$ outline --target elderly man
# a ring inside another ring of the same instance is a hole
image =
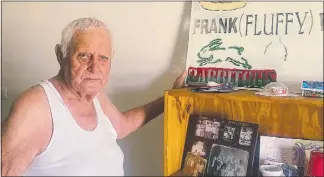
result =
[[[82,175],[97,176],[101,175],[110,176],[117,176],[124,175],[123,168],[123,154],[116,141],[128,135],[163,112],[164,98],[159,98],[154,101],[143,106],[132,109],[123,113],[119,112],[102,90],[108,79],[113,51],[112,46],[111,34],[103,22],[92,18],[81,18],[73,21],[63,30],[61,44],[56,46],[55,50],[60,67],[59,74],[48,80],[43,81],[27,90],[17,98],[11,108],[9,116],[3,124],[2,145],[2,175],[16,176],[21,175],[41,176]],[[173,88],[183,87],[185,72],[175,80]]]

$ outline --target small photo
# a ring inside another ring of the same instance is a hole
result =
[[[233,140],[235,135],[235,127],[230,126],[226,125],[225,127],[224,125],[223,135],[223,139],[226,140]]]
[[[248,166],[249,152],[243,150],[232,148],[225,146],[213,144],[212,148],[210,152],[209,160],[207,169],[206,174],[208,176],[246,176],[247,168]]]
[[[195,154],[194,155],[206,157],[207,153],[207,146],[205,142],[201,141],[197,141],[195,142],[194,142],[191,149],[191,153]]]
[[[209,119],[203,117],[199,119],[196,125],[196,128],[195,135],[201,137],[210,139],[214,139],[214,140],[218,139],[220,126],[220,122],[219,122],[215,120]]]
[[[250,127],[242,127],[240,133],[239,140],[239,144],[241,145],[250,146],[252,141],[253,129]]]
[[[182,171],[183,174],[189,176],[203,176],[203,174],[207,164],[207,160],[203,158],[193,154],[194,153],[188,152],[186,157],[185,160],[184,165]]]

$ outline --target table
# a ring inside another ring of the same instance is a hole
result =
[[[189,117],[191,113],[207,116],[215,116],[219,118],[234,120],[259,124],[259,134],[264,135],[282,137],[297,138],[317,140],[323,140],[323,99],[319,98],[293,97],[265,97],[256,95],[254,91],[240,91],[229,93],[201,93],[191,92],[189,88],[183,89],[176,89],[165,91],[164,134],[164,175],[168,176],[175,173],[180,169],[183,150]]]

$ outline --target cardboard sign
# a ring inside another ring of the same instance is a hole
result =
[[[232,82],[233,76],[237,85],[248,86],[252,84],[238,84],[243,80],[249,80],[252,72],[257,73],[253,81],[258,87],[262,87],[271,81],[277,81],[284,82],[286,81],[300,83],[304,80],[323,80],[323,2],[240,2],[220,1],[214,2],[201,1],[197,2],[192,2],[190,31],[186,67],[189,73],[188,82],[192,84],[198,83],[206,83],[211,79],[218,82],[224,82],[224,78],[230,76]],[[234,73],[243,72],[234,76],[228,72],[230,71]],[[221,69],[220,76],[215,76]],[[268,76],[268,71],[273,73]],[[230,80],[226,78],[226,83]]]

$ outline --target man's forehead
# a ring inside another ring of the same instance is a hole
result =
[[[72,47],[75,52],[81,50],[87,50],[85,51],[92,50],[90,51],[95,50],[99,52],[100,51],[105,53],[108,52],[107,54],[113,51],[112,41],[110,32],[106,29],[89,29],[87,30],[78,31],[74,34],[72,42],[73,41]]]
[[[91,28],[89,29],[76,31],[73,36],[76,40],[86,38],[96,38],[103,39],[101,38],[108,40],[106,39],[111,40],[112,36],[111,37],[111,33],[108,29],[100,28]]]
[[[91,45],[97,45],[104,47],[104,45],[112,46],[112,42],[111,33],[106,29],[86,29],[88,30],[77,31],[73,36],[73,42],[75,46],[73,46],[78,48],[81,47],[91,47]]]

